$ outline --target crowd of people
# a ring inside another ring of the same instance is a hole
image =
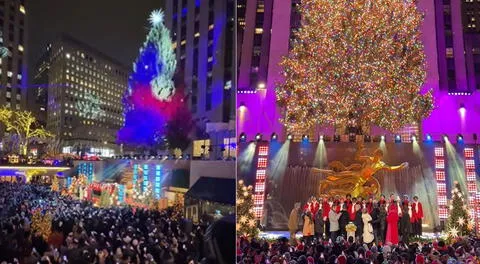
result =
[[[480,240],[472,238],[459,239],[448,245],[442,240],[432,242],[418,243],[412,243],[408,244],[401,242],[397,245],[386,244],[380,245],[368,245],[355,240],[351,237],[346,241],[340,236],[335,243],[324,239],[316,240],[307,243],[304,239],[295,245],[292,245],[287,238],[280,238],[276,241],[270,242],[265,239],[255,239],[239,238],[237,245],[237,263],[244,264],[326,264],[402,264],[406,263],[423,264],[427,263],[436,264],[455,264],[459,263],[472,264],[476,264],[480,263]]]
[[[296,204],[289,217],[289,228],[291,241],[293,241],[299,228],[299,223],[303,221],[303,236],[308,243],[313,239],[330,239],[335,242],[339,236],[346,240],[351,236],[355,241],[359,241],[368,244],[377,243],[375,244],[388,243],[395,245],[402,241],[408,244],[411,238],[415,236],[420,237],[422,234],[422,221],[424,217],[422,203],[418,201],[418,197],[415,195],[411,201],[407,195],[401,199],[392,194],[387,200],[383,194],[379,200],[371,198],[367,199],[352,197],[349,194],[344,197],[334,197],[319,199],[311,197],[307,203],[301,209],[299,203]]]
[[[7,183],[0,183],[0,263],[149,263],[230,263],[218,261],[228,259],[228,252],[216,238],[220,233],[220,240],[225,239],[225,228],[231,228],[230,224],[214,224],[209,226],[201,223],[197,225],[181,217],[180,211],[173,208],[162,211],[155,211],[125,207],[99,208],[86,201],[79,201],[51,191],[49,187],[35,184]],[[32,216],[40,210],[41,214],[52,216],[48,234],[41,230],[35,229]],[[220,247],[210,251],[212,241]],[[230,243],[234,244],[234,233]],[[233,246],[231,255],[233,259]]]

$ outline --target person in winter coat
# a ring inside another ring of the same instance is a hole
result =
[[[316,214],[315,213],[314,222],[315,237],[320,240],[323,236],[324,230],[324,224],[322,208],[320,207]]]
[[[412,233],[412,227],[410,219],[409,211],[409,207],[407,203],[402,206],[402,214],[400,219],[399,232],[401,236],[402,241],[408,245],[410,236]]]
[[[363,224],[361,206],[358,204],[356,204],[355,207],[355,212],[356,210],[354,223],[356,227],[356,229],[355,233],[356,239],[360,239],[362,237],[363,229]]]
[[[375,242],[377,245],[379,240],[380,222],[379,218],[380,210],[377,202],[374,202],[373,204],[373,208],[371,214],[370,214],[372,218],[372,227],[374,232]]]
[[[380,203],[379,211],[378,216],[378,230],[377,235],[378,233],[378,238],[377,240],[381,242],[385,242],[386,231],[387,227],[387,218],[386,203]]]
[[[347,237],[346,226],[350,221],[350,216],[347,210],[348,207],[345,203],[342,207],[342,210],[340,211],[339,226],[340,229],[339,234],[346,239]]]
[[[308,244],[309,243],[313,237],[315,233],[314,232],[314,226],[313,217],[310,211],[311,210],[307,210],[302,216],[304,222],[303,229],[303,236],[306,240]]]
[[[372,222],[372,218],[368,212],[368,210],[367,208],[363,208],[362,212],[363,230],[362,239],[363,237],[363,242],[369,244],[373,242],[374,238],[373,228],[371,222]]]
[[[295,240],[295,236],[297,231],[298,231],[299,213],[300,207],[300,203],[296,203],[290,214],[288,224],[289,231],[290,233],[290,241],[292,244]]]

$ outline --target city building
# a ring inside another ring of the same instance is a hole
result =
[[[26,89],[27,79],[27,44],[26,40],[27,32],[27,7],[24,0],[13,0],[9,1],[0,1],[0,32],[2,33],[0,37],[0,46],[5,47],[9,50],[8,55],[0,60],[0,106],[5,106],[16,110],[25,109],[27,93]]]
[[[444,133],[453,137],[461,133],[467,141],[472,141],[475,133],[480,133],[480,57],[480,2],[468,0],[462,1],[453,0],[437,1],[422,0],[417,2],[419,10],[425,14],[422,29],[422,38],[426,55],[427,75],[422,91],[432,90],[435,101],[435,108],[432,114],[418,125],[413,125],[396,132],[402,134],[402,139],[409,139],[412,134],[429,134],[438,141]],[[281,116],[281,110],[275,104],[275,84],[284,80],[279,63],[284,55],[288,54],[292,30],[300,25],[301,19],[295,7],[301,1],[295,0],[276,1],[270,0],[239,0],[237,5],[238,9],[238,59],[237,131],[246,135],[248,140],[252,140],[258,132],[266,136],[276,133],[285,140],[286,131],[278,121]],[[311,134],[335,134],[333,128],[317,127]],[[371,134],[376,135],[393,134],[375,127]]]
[[[39,112],[44,106],[46,94],[47,129],[55,134],[61,143],[63,153],[71,153],[85,155],[97,155],[109,157],[119,152],[119,147],[115,144],[117,131],[122,127],[124,121],[123,113],[122,96],[127,87],[128,69],[120,63],[91,47],[67,35],[63,34],[47,46],[45,53],[38,64],[35,77],[36,99],[39,103]]]
[[[177,71],[183,72],[186,90],[189,96],[189,106],[197,125],[192,146],[193,157],[207,157],[215,159],[235,156],[235,79],[234,75],[235,59],[233,47],[234,41],[234,17],[235,5],[233,0],[168,0],[166,4],[165,24],[171,31],[172,42],[177,58]]]

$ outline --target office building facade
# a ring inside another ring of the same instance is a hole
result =
[[[62,35],[46,47],[47,51],[38,64],[37,73],[37,83],[47,83],[46,90],[43,85],[37,85],[37,101],[42,102],[46,93],[47,103],[46,108],[47,114],[46,127],[60,139],[63,153],[68,153],[97,155],[109,157],[119,153],[119,146],[115,144],[117,132],[122,126],[124,121],[122,99],[123,94],[127,87],[128,71],[126,67],[95,49],[67,35]]]
[[[198,130],[194,135],[194,142],[192,146],[194,157],[198,154],[209,154],[210,158],[218,158],[224,156],[234,156],[235,151],[229,149],[235,142],[235,82],[234,73],[235,59],[233,47],[234,41],[234,19],[235,5],[233,0],[168,0],[166,4],[166,25],[171,31],[172,42],[177,58],[177,71],[183,72],[186,91],[189,96],[189,107],[195,119]]]
[[[27,43],[26,39],[27,33],[27,8],[24,0],[13,0],[9,1],[0,1],[0,31],[2,34],[0,38],[0,46],[4,47],[8,49],[8,55],[0,59],[0,106],[4,106],[16,110],[21,110],[25,109],[27,92],[26,88],[27,80]]]

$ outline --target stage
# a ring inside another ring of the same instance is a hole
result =
[[[263,231],[259,233],[259,237],[265,239],[271,240],[275,240],[283,237],[288,238],[290,237],[289,231]],[[441,237],[441,235],[437,233],[423,232],[422,236],[420,237],[423,239],[436,239]],[[303,237],[303,236],[302,232],[298,232],[297,234],[296,232],[296,238],[299,239]]]
[[[323,171],[336,171],[330,167],[333,162],[346,168],[355,167],[365,169],[367,165],[358,160],[358,156],[372,158],[379,149],[382,154],[378,164],[394,169],[375,169],[368,177],[379,184],[373,199],[378,199],[381,193],[388,197],[391,193],[396,197],[408,196],[410,200],[416,195],[423,205],[424,217],[424,231],[433,234],[434,230],[442,230],[448,217],[448,206],[454,181],[459,182],[463,193],[469,197],[469,208],[477,224],[477,230],[480,230],[480,208],[478,204],[480,200],[479,162],[480,154],[478,146],[446,138],[442,141],[420,140],[409,142],[395,142],[391,139],[363,143],[360,151],[359,144],[354,142],[336,142],[324,140],[313,142],[306,140],[299,142],[291,140],[280,142],[275,140],[244,142],[239,142],[239,163],[237,167],[238,178],[253,186],[256,199],[254,211],[261,224],[269,235],[275,235],[278,230],[287,230],[288,217],[295,203],[305,204],[311,196],[319,197],[332,196],[320,188],[321,184],[329,175]],[[356,196],[368,199],[371,195],[355,195]],[[352,174],[357,172],[352,169]]]

